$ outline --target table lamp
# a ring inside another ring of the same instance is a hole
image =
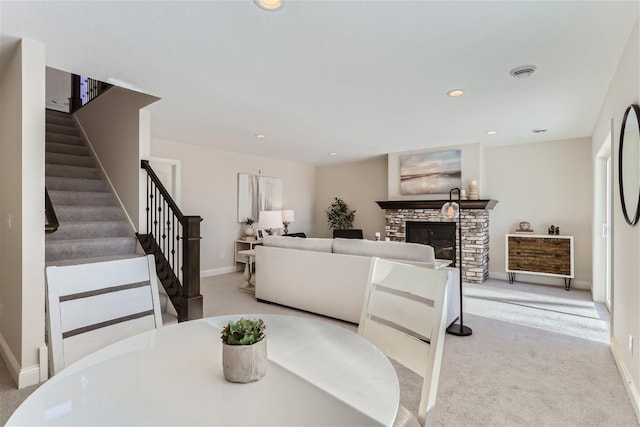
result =
[[[295,221],[295,217],[294,212],[293,210],[282,210],[282,222],[284,226],[284,234],[288,234],[288,225],[293,222]]]
[[[278,210],[279,211],[259,211],[259,227],[265,229],[269,235],[273,235],[276,229],[280,228],[283,223],[282,212]]]

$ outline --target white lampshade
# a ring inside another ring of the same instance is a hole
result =
[[[266,229],[274,229],[282,227],[283,222],[282,217],[282,211],[259,211],[259,220],[258,222],[260,227]]]
[[[459,207],[458,203],[451,201],[444,204],[441,210],[441,215],[446,218],[457,218],[459,214]]]
[[[294,212],[293,210],[282,210],[282,219],[283,223],[291,223],[295,221],[295,217]]]

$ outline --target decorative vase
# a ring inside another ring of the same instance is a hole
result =
[[[252,226],[249,225],[248,224],[244,230],[245,235],[248,236],[253,236],[255,233],[255,231]]]
[[[247,383],[259,380],[266,374],[267,362],[267,339],[265,336],[263,339],[251,345],[229,345],[223,342],[223,370],[225,378],[228,382],[243,383]]]

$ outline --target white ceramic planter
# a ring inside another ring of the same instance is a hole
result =
[[[256,381],[260,379],[266,374],[267,362],[267,337],[252,345],[230,345],[223,343],[223,370],[226,381],[240,383],[246,383]]]

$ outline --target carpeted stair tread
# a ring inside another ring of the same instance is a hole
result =
[[[46,124],[56,124],[58,125],[74,127],[75,123],[73,119],[70,115],[65,116],[61,116],[50,114],[46,114]]]
[[[73,126],[67,126],[51,123],[46,123],[46,131],[49,132],[67,135],[77,136],[81,136],[81,132],[77,127]]]
[[[114,255],[124,255],[136,253],[136,241],[135,237],[127,236],[129,237],[118,237],[79,239],[57,240],[47,242],[45,250],[45,260],[49,261],[82,258],[90,258]]]
[[[97,257],[81,258],[62,260],[58,260],[46,261],[45,265],[48,266],[57,265],[55,266],[86,264],[91,263],[111,261],[125,259],[134,258],[138,257],[145,256],[144,254],[132,253],[133,254],[117,255],[113,255]]]
[[[80,136],[74,136],[52,132],[47,130],[45,134],[45,140],[48,142],[56,142],[63,143],[71,145],[77,145],[84,146],[85,144],[84,138]]]
[[[73,239],[107,237],[123,237],[130,236],[129,224],[123,220],[119,221],[88,221],[60,222],[58,230],[54,233],[46,234],[46,241]]]
[[[55,211],[59,221],[64,222],[91,221],[104,221],[125,220],[124,214],[120,206],[70,206],[54,206]]]
[[[70,117],[71,115],[72,114],[60,111],[50,109],[46,109],[46,112],[47,116],[66,117]]]
[[[90,167],[72,166],[57,164],[47,164],[45,166],[45,175],[52,177],[86,178],[87,179],[101,179],[100,170],[95,167]]]
[[[98,179],[80,178],[68,177],[46,176],[45,180],[47,188],[50,191],[54,190],[73,191],[109,191],[109,188],[104,180]]]
[[[90,157],[91,153],[88,147],[74,144],[68,144],[60,142],[46,142],[46,153],[53,153],[68,154],[72,155]]]
[[[45,162],[55,164],[62,164],[67,165],[74,166],[95,167],[95,160],[91,157],[72,155],[68,154],[54,153],[45,153]]]
[[[93,206],[112,206],[117,204],[116,200],[111,192],[103,191],[73,191],[53,190],[49,190],[49,195],[54,206],[74,205]]]

